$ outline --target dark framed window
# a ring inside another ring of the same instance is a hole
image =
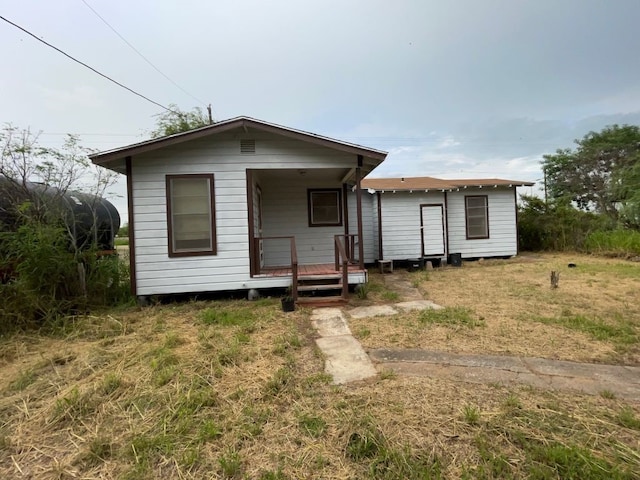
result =
[[[342,193],[341,189],[308,189],[308,215],[310,227],[327,226],[342,226]]]
[[[488,196],[484,195],[479,195],[477,196],[465,196],[466,237],[468,239],[485,239],[489,238],[488,207]]]
[[[187,174],[185,175],[166,175],[166,182],[168,239],[168,249],[170,257],[201,255],[216,255],[216,247],[214,174]]]

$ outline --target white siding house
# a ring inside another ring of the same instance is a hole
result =
[[[320,265],[333,269],[336,255],[343,261],[349,260],[348,280],[350,284],[365,282],[364,258],[360,261],[358,249],[348,252],[349,258],[343,258],[335,241],[344,246],[349,243],[348,235],[357,235],[359,224],[364,228],[361,242],[367,257],[372,259],[372,245],[366,245],[372,232],[369,198],[365,198],[366,220],[357,213],[357,195],[343,193],[349,192],[386,157],[386,153],[245,117],[240,117],[198,129],[90,156],[93,162],[127,175],[129,212],[131,266],[134,292],[137,296],[290,286],[295,271]]]
[[[517,255],[516,202],[516,186],[532,185],[527,182],[514,181],[501,179],[443,180],[430,177],[414,177],[410,178],[392,178],[364,179],[362,187],[380,198],[381,211],[379,216],[382,241],[382,255],[376,255],[387,260],[402,260],[418,258],[444,259],[450,254],[460,254],[462,258],[503,257]]]
[[[515,187],[528,183],[494,179],[478,180],[441,180],[429,177],[362,179],[387,157],[384,152],[245,117],[240,117],[193,130],[92,155],[92,162],[127,175],[132,288],[135,295],[142,296],[291,286],[295,299],[298,291],[326,289],[328,279],[337,280],[343,299],[349,286],[367,281],[365,265],[380,259],[444,258],[455,252],[466,258],[515,255],[517,251]]]

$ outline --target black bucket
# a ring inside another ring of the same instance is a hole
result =
[[[457,267],[461,267],[462,265],[462,258],[461,253],[452,253],[448,255],[447,259],[447,263],[452,266]]]

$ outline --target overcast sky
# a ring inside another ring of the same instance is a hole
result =
[[[184,110],[211,103],[216,121],[244,115],[388,151],[388,158],[371,176],[498,177],[533,181],[540,180],[542,155],[568,146],[588,132],[615,123],[640,124],[640,0],[500,0],[324,1],[85,0],[122,36],[182,89],[175,86],[136,54],[81,0],[0,0],[0,14],[120,82],[163,105],[174,103]],[[84,146],[104,150],[146,139],[161,109],[104,80],[6,23],[0,21],[0,40],[3,56],[0,79],[0,121],[43,131],[41,144],[59,145],[65,133],[79,133]],[[112,200],[122,212],[126,209],[125,198]]]

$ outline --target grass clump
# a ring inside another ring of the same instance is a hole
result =
[[[481,417],[480,411],[477,406],[471,405],[465,405],[462,410],[462,414],[464,421],[470,425],[478,425]]]
[[[308,435],[313,438],[317,438],[321,437],[324,433],[327,427],[326,421],[318,416],[306,414],[302,414],[298,419],[298,424],[301,430]]]
[[[37,380],[37,376],[35,372],[31,369],[26,369],[28,370],[21,371],[17,377],[9,386],[10,390],[17,391],[21,391],[25,389],[32,384]]]
[[[634,412],[630,407],[624,407],[619,413],[616,419],[618,424],[624,427],[635,430],[640,430],[640,418],[637,417]]]
[[[199,315],[202,322],[207,325],[227,326],[245,326],[253,324],[254,320],[254,313],[251,307],[230,308],[216,307],[212,307],[204,310]]]
[[[559,325],[570,330],[578,331],[584,333],[597,340],[604,341],[608,341],[620,345],[630,345],[638,342],[638,334],[632,324],[619,317],[616,320],[616,324],[606,322],[596,317],[592,317],[583,315],[572,315],[567,312],[563,312],[560,316],[552,317],[544,317],[538,316],[531,318],[535,321],[545,324]]]
[[[436,324],[448,326],[457,326],[470,328],[483,326],[486,324],[482,319],[474,318],[471,310],[463,307],[449,307],[441,309],[431,309],[423,310],[419,315],[419,321],[424,324]]]
[[[406,447],[392,445],[379,428],[375,426],[372,418],[366,418],[357,422],[352,433],[348,437],[345,452],[347,458],[354,462],[364,463],[368,464],[368,477],[376,479],[434,479],[441,478],[441,463],[437,456],[420,453],[416,454]]]

